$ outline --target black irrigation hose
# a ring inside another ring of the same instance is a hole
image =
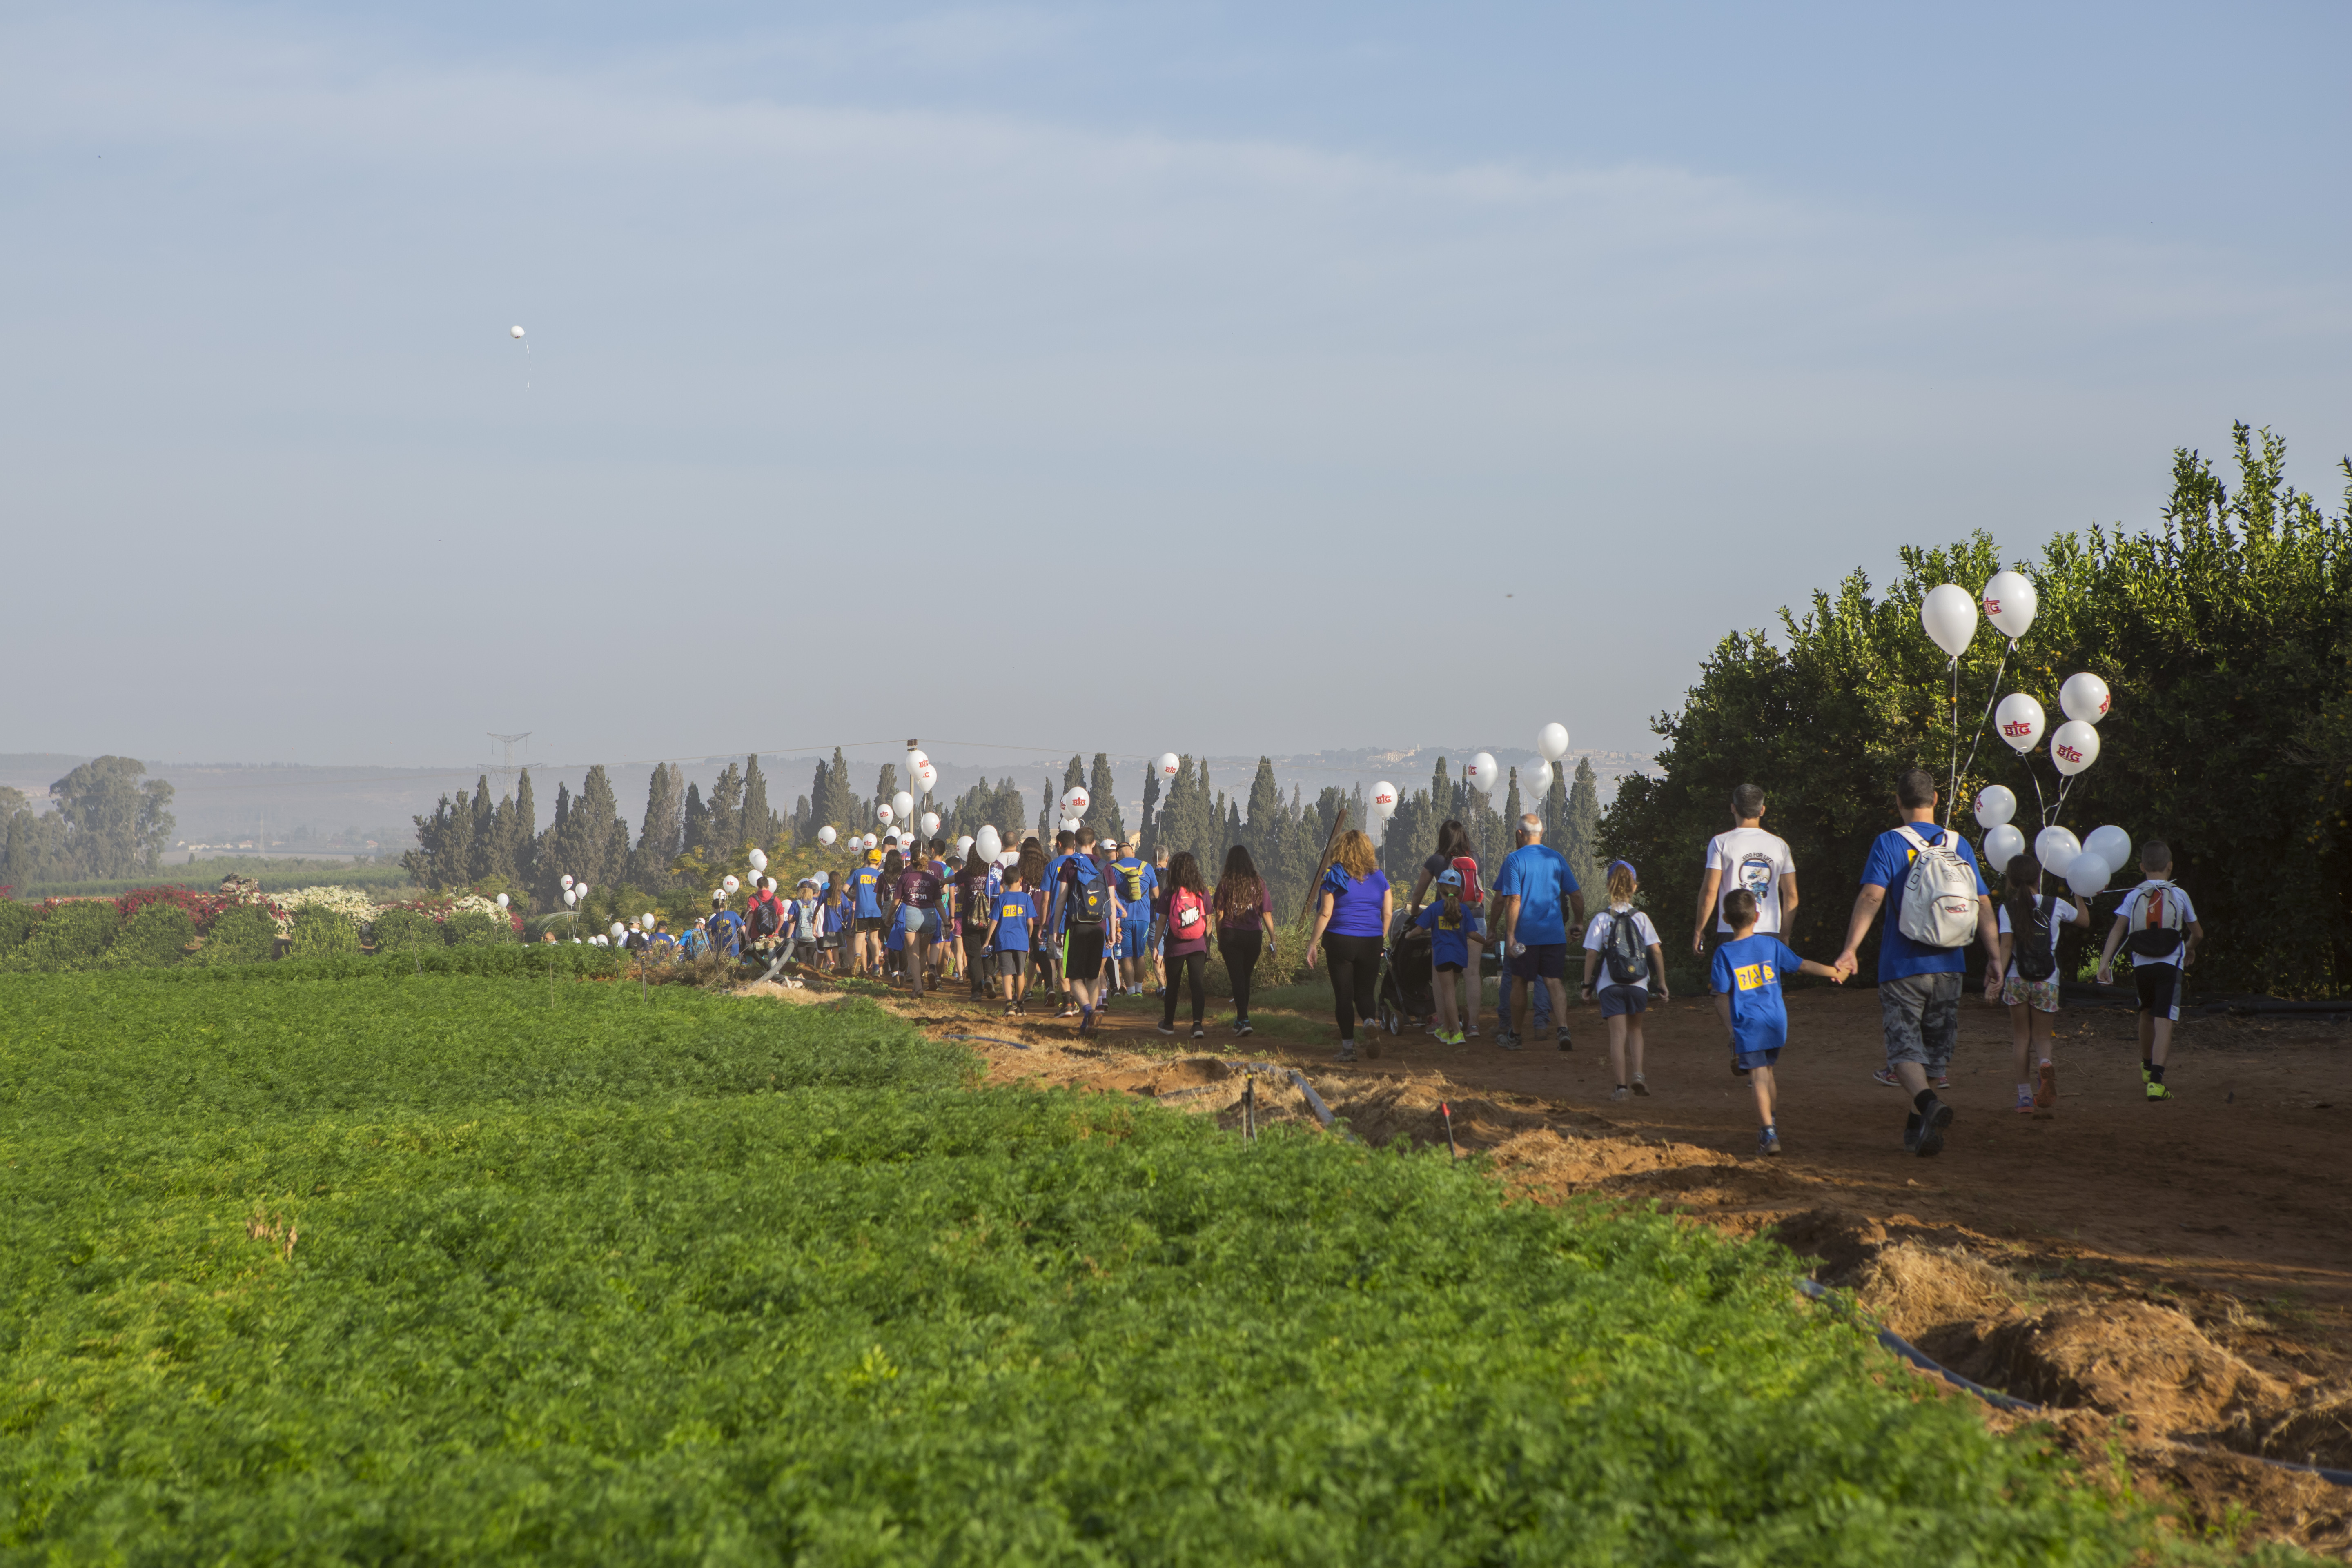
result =
[[[949,1035],[939,1037],[945,1039],[959,1041],[972,1041],[999,1044],[1024,1050],[1032,1049],[1030,1046],[1022,1042],[997,1037],[965,1035]]]
[[[1940,1377],[1999,1408],[2018,1413],[2039,1414],[2042,1407],[1969,1380],[1933,1360],[1907,1341],[1881,1326],[1875,1334],[1879,1342],[1907,1363]],[[2352,1488],[2352,1471],[2281,1460],[2231,1450],[2211,1448],[2167,1439],[2164,1446],[2204,1457],[2237,1459],[2316,1477],[2337,1486]],[[1829,1301],[1834,1307],[1843,1307],[1828,1289],[1811,1279],[1801,1278],[1795,1281],[1798,1290],[1810,1300]]]

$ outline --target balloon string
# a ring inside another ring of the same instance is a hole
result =
[[[1959,678],[1958,669],[1958,658],[1956,654],[1949,662],[1951,743],[1949,764],[1951,769],[1950,781],[1946,793],[1946,815],[1944,826],[1948,830],[1956,798],[1958,772],[1958,725]]]
[[[1975,759],[1980,748],[1982,733],[1991,718],[2000,697],[2001,679],[2005,672],[2006,659],[2015,647],[2017,639],[2010,638],[2001,655],[1989,695],[1985,710],[1975,733],[1967,763],[1955,773],[1950,792],[1956,804],[1958,779],[1963,773],[1972,770]],[[1949,824],[1950,807],[1948,804],[1947,827]]]

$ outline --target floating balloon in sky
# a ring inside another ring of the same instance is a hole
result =
[[[1003,851],[1003,841],[998,830],[992,826],[983,826],[973,837],[973,846],[978,847],[983,858],[992,860],[998,858]]]
[[[526,336],[525,329],[521,325],[518,324],[510,327],[509,331],[510,338],[517,340],[523,340]]]
[[[876,814],[878,821],[887,826],[893,822],[896,813],[892,804],[886,803],[877,806]]]
[[[762,850],[755,847],[750,851],[747,859],[751,868],[756,871],[764,871],[769,860]]]
[[[838,838],[837,830],[829,824],[819,828],[816,837],[820,846],[831,847]]]
[[[1549,761],[1538,761],[1528,772],[1523,781],[1523,799],[1541,796],[1548,794],[1552,783],[1552,767]]]
[[[1155,762],[1154,766],[1163,779],[1173,779],[1180,771],[1181,760],[1177,754],[1171,752],[1162,753]]]
[[[1980,601],[1984,615],[2002,634],[2013,639],[2023,637],[2038,613],[2038,593],[2031,580],[2016,571],[2005,570],[1995,574],[1985,585]]]
[[[574,885],[574,879],[571,874],[566,874],[562,877],[560,885],[564,889],[569,889]]]
[[[1978,607],[1976,601],[1957,584],[1944,584],[1930,591],[1922,602],[1919,617],[1927,635],[1948,656],[1956,659],[1970,644],[1977,627]]]
[[[941,819],[936,812],[929,812],[924,814],[920,820],[920,826],[924,835],[929,836],[936,835],[940,828]]]
[[[1465,782],[1483,793],[1492,794],[1500,783],[1500,771],[1494,756],[1489,752],[1481,751],[1466,761],[1464,766]]]
[[[1384,820],[1393,815],[1397,805],[1397,787],[1387,781],[1380,781],[1375,784],[1370,802],[1370,809],[1375,816]]]
[[[915,801],[910,793],[905,790],[899,790],[894,795],[890,803],[894,808],[897,818],[902,821],[911,821]]]
[[[1570,732],[1564,725],[1553,721],[1543,726],[1538,736],[1538,751],[1547,761],[1557,762],[1563,758],[1570,745]]]

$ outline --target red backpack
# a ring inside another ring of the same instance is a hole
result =
[[[1484,889],[1480,881],[1478,866],[1475,858],[1468,856],[1456,856],[1451,862],[1451,868],[1461,876],[1463,884],[1460,900],[1465,907],[1478,907],[1484,904]]]
[[[1170,897],[1167,931],[1171,940],[1180,942],[1206,939],[1208,926],[1208,906],[1200,895],[1181,888],[1172,890]]]

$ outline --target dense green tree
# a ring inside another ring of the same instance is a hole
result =
[[[36,813],[23,792],[0,785],[0,887],[24,887],[37,882],[68,879],[72,873],[66,855],[62,819],[55,813]]]
[[[510,847],[509,856],[517,885],[536,896],[539,879],[536,860],[538,838],[532,783],[527,767],[520,771],[511,811],[508,814],[502,827]],[[546,900],[541,898],[539,907],[547,908]]]
[[[1158,827],[1157,819],[1162,797],[1159,768],[1155,764],[1147,766],[1140,822],[1139,826],[1139,852],[1145,859],[1152,858],[1157,841]]]
[[[884,804],[891,803],[899,788],[895,763],[885,763],[879,766],[877,789],[873,801],[866,805],[860,815],[863,824],[861,830],[872,825],[876,808]]]
[[[633,885],[652,890],[666,890],[674,880],[669,867],[684,850],[685,796],[682,770],[677,763],[662,763],[652,769],[644,816],[625,878]]]
[[[1550,800],[1558,800],[1557,828],[1549,826],[1554,818],[1548,803],[1548,842],[1554,843],[1567,859],[1580,886],[1596,894],[1605,886],[1597,778],[1587,757],[1577,762],[1573,787],[1563,792],[1557,767]]]
[[[952,803],[942,815],[942,833],[950,839],[964,835],[975,835],[982,826],[994,826],[1008,847],[1016,847],[1028,828],[1024,798],[1010,775],[992,785],[984,778]]]
[[[51,786],[62,826],[66,856],[76,875],[84,878],[123,878],[152,869],[176,823],[169,809],[174,794],[169,782],[146,778],[144,763],[127,757],[106,754],[81,764]]]
[[[710,853],[720,859],[730,858],[744,845],[744,775],[740,765],[730,763],[721,773],[707,800],[709,815],[709,834]]]
[[[2014,789],[2026,837],[2061,812],[2046,752],[2020,758],[1990,739],[1971,754],[1967,739],[1999,688],[2034,695],[2059,723],[2058,687],[2076,669],[2101,674],[2114,693],[2098,760],[2065,795],[2062,822],[2079,832],[2107,822],[2172,846],[2176,875],[2193,895],[2210,938],[2193,980],[2201,988],[2323,995],[2352,990],[2352,461],[2343,509],[2331,515],[2284,481],[2284,444],[2237,426],[2233,487],[2195,451],[2175,452],[2171,497],[2153,531],[2062,534],[2018,568],[2036,584],[2040,615],[2013,653],[1984,627],[1959,662],[1958,802],[1991,782]],[[1625,780],[1602,821],[1605,844],[1641,866],[1653,907],[1686,910],[1695,900],[1705,839],[1727,826],[1730,791],[1748,781],[1767,790],[1771,828],[1790,842],[1805,899],[1791,945],[1833,957],[1869,843],[1893,821],[1892,776],[1914,763],[1946,776],[1955,765],[1950,675],[1916,619],[1925,594],[1945,581],[1978,589],[2004,562],[1981,532],[1943,550],[1905,549],[1900,574],[1881,597],[1857,571],[1801,616],[1782,611],[1780,647],[1760,630],[1727,636],[1705,662],[1679,712],[1659,716],[1656,773]],[[1977,836],[1967,809],[1954,801],[1953,824]],[[1875,933],[1864,949],[1864,980],[1874,974]],[[2095,906],[2101,921],[2116,908],[2113,890]]]
[[[709,858],[712,852],[711,815],[703,801],[697,782],[689,781],[687,784],[681,814],[681,841],[683,853]]]
[[[472,875],[472,839],[474,815],[470,799],[461,791],[455,799],[442,795],[432,816],[413,816],[417,847],[403,853],[402,865],[419,885],[431,888],[457,888],[468,885]]]
[[[741,841],[780,853],[782,847],[777,839],[777,823],[768,800],[766,781],[755,753],[747,756],[744,769],[739,832]]]
[[[1094,755],[1087,784],[1089,795],[1089,806],[1084,821],[1094,828],[1099,839],[1124,838],[1126,830],[1117,798],[1117,785],[1108,753],[1098,752]]]

